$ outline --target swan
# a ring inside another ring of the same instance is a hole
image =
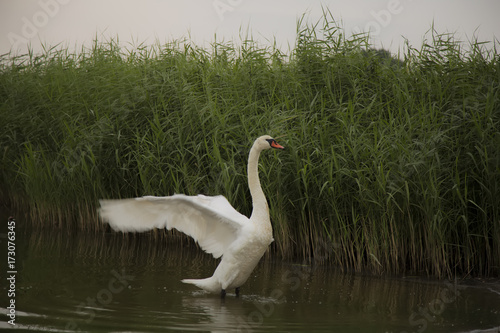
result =
[[[240,288],[246,281],[273,240],[272,228],[267,201],[261,186],[258,173],[258,163],[261,151],[269,149],[285,149],[269,135],[264,135],[255,140],[249,154],[247,170],[248,184],[252,200],[253,209],[250,218],[243,215],[233,208],[224,196],[207,196],[203,195],[191,196],[180,194],[164,197],[147,196],[136,198],[116,200],[100,200],[100,207],[99,212],[102,220],[108,223],[115,231],[130,232],[140,232],[150,230],[154,228],[174,228],[192,237],[199,245],[201,249],[217,258],[223,257],[212,276],[204,279],[185,279],[181,281],[193,285],[212,293],[220,293],[221,298],[225,298],[226,290],[234,288],[238,297]]]

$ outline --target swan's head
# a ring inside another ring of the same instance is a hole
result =
[[[254,146],[260,150],[264,150],[273,148],[276,149],[284,149],[284,147],[278,144],[275,139],[268,135],[264,135],[256,139]]]

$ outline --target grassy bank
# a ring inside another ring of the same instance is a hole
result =
[[[355,269],[390,273],[413,272],[444,276],[459,274],[490,275],[500,273],[500,57],[496,50],[486,52],[483,43],[474,42],[464,45],[453,40],[453,36],[430,33],[423,47],[409,48],[399,61],[371,49],[365,36],[346,40],[341,30],[325,21],[322,28],[302,25],[295,48],[286,56],[277,50],[261,47],[250,41],[237,47],[231,44],[214,44],[211,50],[204,50],[188,42],[124,49],[115,41],[99,42],[77,54],[64,49],[50,49],[44,54],[2,58],[0,76],[1,197],[9,204],[31,212],[35,225],[103,230],[95,212],[98,199],[181,193],[224,194],[236,208],[248,215],[252,207],[246,183],[246,156],[254,138],[265,133],[280,137],[287,151],[262,155],[261,181],[270,203],[275,239],[271,249],[280,256],[306,258],[327,248],[329,263]]]

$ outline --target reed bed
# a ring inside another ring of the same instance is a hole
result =
[[[223,194],[241,213],[251,213],[251,201],[246,182],[246,158],[253,139],[263,133],[283,137],[279,140],[288,150],[262,155],[260,177],[270,205],[275,237],[271,252],[284,258],[321,259],[350,270],[394,274],[424,274],[447,277],[459,274],[489,275],[500,274],[500,57],[495,46],[477,41],[461,43],[451,35],[430,31],[421,48],[408,45],[399,58],[371,48],[366,34],[349,38],[329,19],[314,25],[300,23],[296,45],[289,55],[249,40],[239,43],[214,43],[209,51],[184,40],[150,46],[122,47],[117,40],[98,41],[76,53],[63,48],[47,48],[43,54],[5,55],[1,58],[0,83],[1,145],[0,198],[4,203],[31,213],[34,226],[103,231],[96,214],[98,199],[181,193],[214,195]],[[167,233],[155,233],[155,237],[164,237]]]

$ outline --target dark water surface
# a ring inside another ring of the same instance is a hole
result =
[[[99,234],[51,232],[23,228],[21,221],[17,220],[16,237],[16,266],[15,297],[7,297],[11,285],[8,281],[6,219],[3,215],[0,246],[2,276],[0,304],[2,315],[0,330],[67,332],[159,332],[180,331],[203,332],[450,332],[500,332],[500,280],[464,280],[452,283],[413,277],[397,278],[383,278],[343,273],[331,267],[282,261],[271,257],[264,258],[245,285],[241,289],[241,296],[237,299],[232,290],[223,303],[217,295],[207,294],[181,282],[181,278],[203,278],[212,275],[218,261],[200,251],[193,243],[176,241],[169,244],[145,236],[127,237],[115,233]],[[15,326],[8,324],[8,303],[15,298],[16,311]]]

